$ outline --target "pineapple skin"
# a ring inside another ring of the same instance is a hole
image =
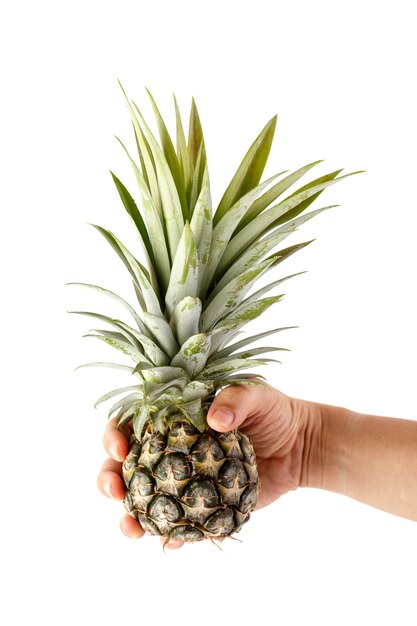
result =
[[[126,488],[124,504],[129,514],[138,520],[147,533],[171,539],[177,539],[192,543],[206,539],[221,540],[240,530],[256,506],[259,489],[259,480],[254,450],[249,438],[237,429],[228,433],[219,433],[211,429],[201,433],[187,421],[177,421],[164,434],[154,432],[149,424],[140,442],[132,434],[129,452],[123,464],[123,477]]]

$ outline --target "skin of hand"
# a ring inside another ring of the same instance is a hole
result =
[[[285,493],[311,482],[320,482],[320,477],[311,476],[312,472],[320,473],[320,456],[319,435],[321,431],[321,405],[289,397],[265,383],[230,386],[222,390],[215,398],[208,412],[207,420],[210,427],[220,432],[226,432],[238,428],[250,438],[255,449],[260,479],[260,491],[257,509],[267,505]],[[104,447],[109,457],[102,465],[97,481],[101,493],[115,500],[122,500],[125,492],[121,471],[122,463],[128,452],[128,434],[118,430],[116,420],[109,420],[104,437]],[[121,528],[125,535],[132,538],[142,537],[144,532],[139,523],[127,513],[121,520]],[[169,548],[179,548],[184,542],[171,540],[165,545]]]

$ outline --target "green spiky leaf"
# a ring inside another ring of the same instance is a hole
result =
[[[134,433],[139,442],[141,441],[144,428],[146,424],[150,419],[150,408],[147,404],[142,404],[138,409],[133,418],[133,427]]]
[[[181,203],[176,185],[168,163],[162,150],[146,123],[137,105],[133,102],[134,107],[141,120],[143,132],[149,144],[155,164],[155,169],[157,176],[159,193],[161,201],[166,231],[168,240],[171,259],[173,259],[179,242],[184,225],[184,220]]]
[[[204,161],[204,168],[205,166],[205,160],[204,139],[200,118],[194,98],[192,99],[189,125],[188,142],[188,149],[193,169],[195,169],[200,150],[203,156],[199,158]]]
[[[76,370],[85,368],[94,367],[99,367],[113,369],[121,370],[126,372],[133,373],[133,367],[127,365],[110,362],[91,362],[83,364],[76,367]]]
[[[197,399],[187,403],[178,405],[179,410],[183,413],[195,428],[200,432],[205,432],[207,425],[203,410],[201,404],[201,399]]]
[[[187,221],[185,225],[181,239],[178,246],[174,260],[169,283],[165,299],[168,316],[171,316],[178,302],[187,296],[194,297],[198,296],[198,254],[191,229]]]
[[[211,343],[211,338],[204,333],[200,333],[191,337],[182,345],[180,350],[171,362],[171,365],[183,368],[190,376],[192,378],[198,375],[204,367],[209,356]]]
[[[157,343],[168,356],[172,358],[179,350],[179,346],[175,338],[171,328],[165,318],[144,312],[143,317],[146,325],[154,337]]]
[[[124,299],[115,293],[105,288],[96,285],[85,283],[73,282],[71,283],[67,283],[68,286],[80,286],[92,289],[104,294],[115,300],[121,304],[130,314],[138,326],[142,333],[144,331],[144,325],[141,319],[137,313],[131,305]]]
[[[236,277],[213,297],[208,299],[206,308],[202,315],[201,324],[203,330],[208,331],[223,317],[234,310],[242,301],[244,297],[253,285],[275,260],[271,258],[251,267]]]
[[[176,118],[176,136],[178,160],[182,171],[182,174],[186,192],[189,187],[192,174],[191,156],[187,146],[183,125],[177,101],[174,94],[174,102]]]
[[[224,194],[221,200],[214,217],[214,225],[216,225],[232,206],[249,191],[257,186],[261,178],[269,155],[276,126],[277,116],[274,116],[267,124],[253,143],[243,159]]]
[[[217,378],[224,378],[226,375],[257,366],[265,365],[269,360],[265,359],[261,360],[241,358],[230,358],[220,363],[214,362],[207,366],[199,375],[201,379],[207,378],[214,380]]]
[[[120,388],[115,389],[101,396],[94,404],[94,408],[96,408],[102,403],[110,399],[127,391],[134,391],[137,396],[141,398],[142,394],[141,392],[142,386],[140,385],[133,386],[128,386]]]
[[[184,179],[173,143],[161,114],[152,95],[147,88],[147,92],[150,99],[156,120],[161,141],[162,149],[166,160],[171,172],[178,194],[182,209],[184,220],[189,218],[187,201],[186,197]]]
[[[252,189],[237,201],[217,224],[213,231],[210,253],[202,282],[201,293],[206,294],[209,287],[210,283],[214,276],[221,258],[226,249],[233,243],[230,240],[237,224],[252,204],[254,200],[267,186],[276,177],[274,176]]]
[[[297,207],[312,196],[317,193],[347,177],[357,173],[355,172],[341,177],[321,182],[314,181],[300,191],[296,192],[275,206],[263,212],[254,219],[235,235],[229,244],[222,263],[223,268],[227,267],[239,254],[258,239],[283,221],[287,221],[294,218]]]
[[[171,267],[166,237],[160,215],[160,211],[157,210],[154,200],[149,190],[148,186],[142,173],[130,155],[123,143],[118,138],[118,140],[128,157],[135,175],[141,195],[142,205],[148,227],[153,254],[155,270],[157,274],[160,285],[165,293],[169,282],[170,271]]]
[[[312,168],[323,161],[322,160],[318,160],[303,167],[290,174],[278,182],[255,201],[246,214],[240,222],[236,230],[239,231],[250,222],[273,202]]]
[[[149,259],[150,264],[152,268],[155,266],[155,260],[153,251],[148,232],[144,221],[139,211],[133,198],[130,193],[124,185],[112,171],[110,173],[126,211],[133,221],[136,227],[145,252]]]
[[[180,345],[184,344],[188,338],[199,333],[201,313],[202,313],[202,304],[200,299],[187,296],[178,302],[175,307],[170,319],[170,326]]]

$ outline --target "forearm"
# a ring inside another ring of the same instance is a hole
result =
[[[317,453],[309,455],[320,465],[317,472],[310,473],[316,483],[311,485],[342,494],[388,512],[417,521],[417,421],[365,415],[336,407],[321,404],[321,422],[317,429],[316,440],[318,447]]]

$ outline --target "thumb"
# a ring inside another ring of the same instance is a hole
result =
[[[265,393],[269,387],[262,385],[247,384],[245,385],[234,385],[224,388],[215,398],[209,409],[207,416],[207,421],[210,427],[220,432],[226,432],[239,427],[249,415],[259,409],[259,405],[264,403],[265,399]]]

